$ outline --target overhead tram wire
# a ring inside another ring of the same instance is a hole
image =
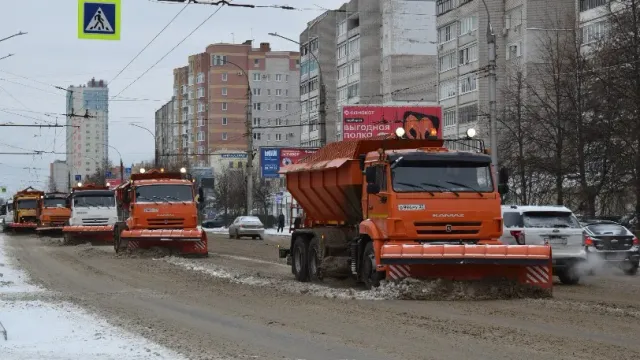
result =
[[[192,35],[206,23],[222,9],[223,6],[219,7],[203,21],[172,48],[166,53],[162,57],[146,70],[139,76],[126,86],[118,93],[114,96],[112,98],[118,97],[121,94],[134,84],[141,78],[154,68],[158,64],[163,60]]]
[[[145,46],[125,65],[107,84],[109,84],[116,80],[143,52],[167,29],[189,5],[189,1],[187,1],[184,7],[164,26]]]

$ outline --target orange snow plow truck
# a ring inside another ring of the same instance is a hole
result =
[[[180,255],[208,256],[208,250],[206,233],[197,227],[198,223],[198,213],[193,182],[187,179],[186,169],[182,168],[180,173],[170,173],[162,171],[152,170],[146,172],[141,168],[141,173],[132,175],[130,180],[116,188],[116,197],[118,204],[118,221],[115,226],[114,233],[114,248],[117,253],[127,249],[147,249],[153,247],[169,248],[177,251]]]
[[[353,276],[369,289],[379,286],[381,280],[399,280],[403,278],[463,280],[507,280],[539,289],[550,294],[552,290],[552,263],[550,246],[541,245],[504,245],[498,242],[503,230],[500,193],[508,191],[506,170],[500,172],[500,185],[493,179],[491,159],[483,143],[473,151],[452,151],[445,148],[445,139],[406,139],[400,130],[400,136],[385,136],[364,140],[348,140],[329,144],[295,164],[284,167],[279,172],[286,175],[287,189],[305,212],[304,221],[293,231],[289,248],[279,248],[279,256],[286,259],[298,281],[314,281],[330,276]],[[470,143],[452,140],[459,145]]]
[[[71,215],[70,206],[68,202],[68,194],[59,192],[50,192],[41,197],[38,203],[38,225],[35,231],[39,234],[58,232],[62,232],[63,227],[69,219]]]
[[[14,221],[9,226],[15,230],[23,229],[26,230],[32,230],[37,228],[38,217],[37,213],[39,199],[44,195],[44,192],[35,189],[31,187],[25,189],[16,193],[13,198],[14,210]]]

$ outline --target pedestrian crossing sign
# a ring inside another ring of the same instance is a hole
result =
[[[107,40],[120,40],[121,20],[121,0],[78,0],[78,37],[82,39]]]

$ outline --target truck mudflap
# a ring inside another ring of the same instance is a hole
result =
[[[386,244],[381,247],[380,263],[387,266],[387,279],[396,280],[409,277],[421,279],[428,278],[443,278],[453,280],[484,280],[494,278],[508,279],[523,284],[551,291],[553,285],[551,248],[547,246],[515,245],[440,245],[418,244]]]
[[[147,249],[153,247],[166,247],[178,250],[183,255],[197,255],[204,256],[208,255],[208,240],[205,232],[198,229],[186,229],[182,230],[168,229],[159,229],[155,230],[143,229],[138,230],[123,230],[120,236],[123,241],[127,243],[128,250],[143,249]]]

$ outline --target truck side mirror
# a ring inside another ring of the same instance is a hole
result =
[[[124,191],[122,195],[122,201],[125,203],[129,203],[130,201],[130,196],[129,191]]]
[[[500,195],[504,195],[508,193],[509,192],[509,188],[508,184],[504,183],[500,183],[499,185],[498,183],[498,191]]]
[[[498,183],[501,184],[507,184],[509,180],[509,176],[508,169],[503,167],[499,169],[498,179]]]
[[[367,186],[367,193],[370,194],[378,194],[380,191],[380,186],[376,183],[368,183]]]
[[[366,177],[366,181],[368,184],[372,184],[376,183],[376,171],[375,167],[371,166],[367,168],[366,167],[365,173]]]

